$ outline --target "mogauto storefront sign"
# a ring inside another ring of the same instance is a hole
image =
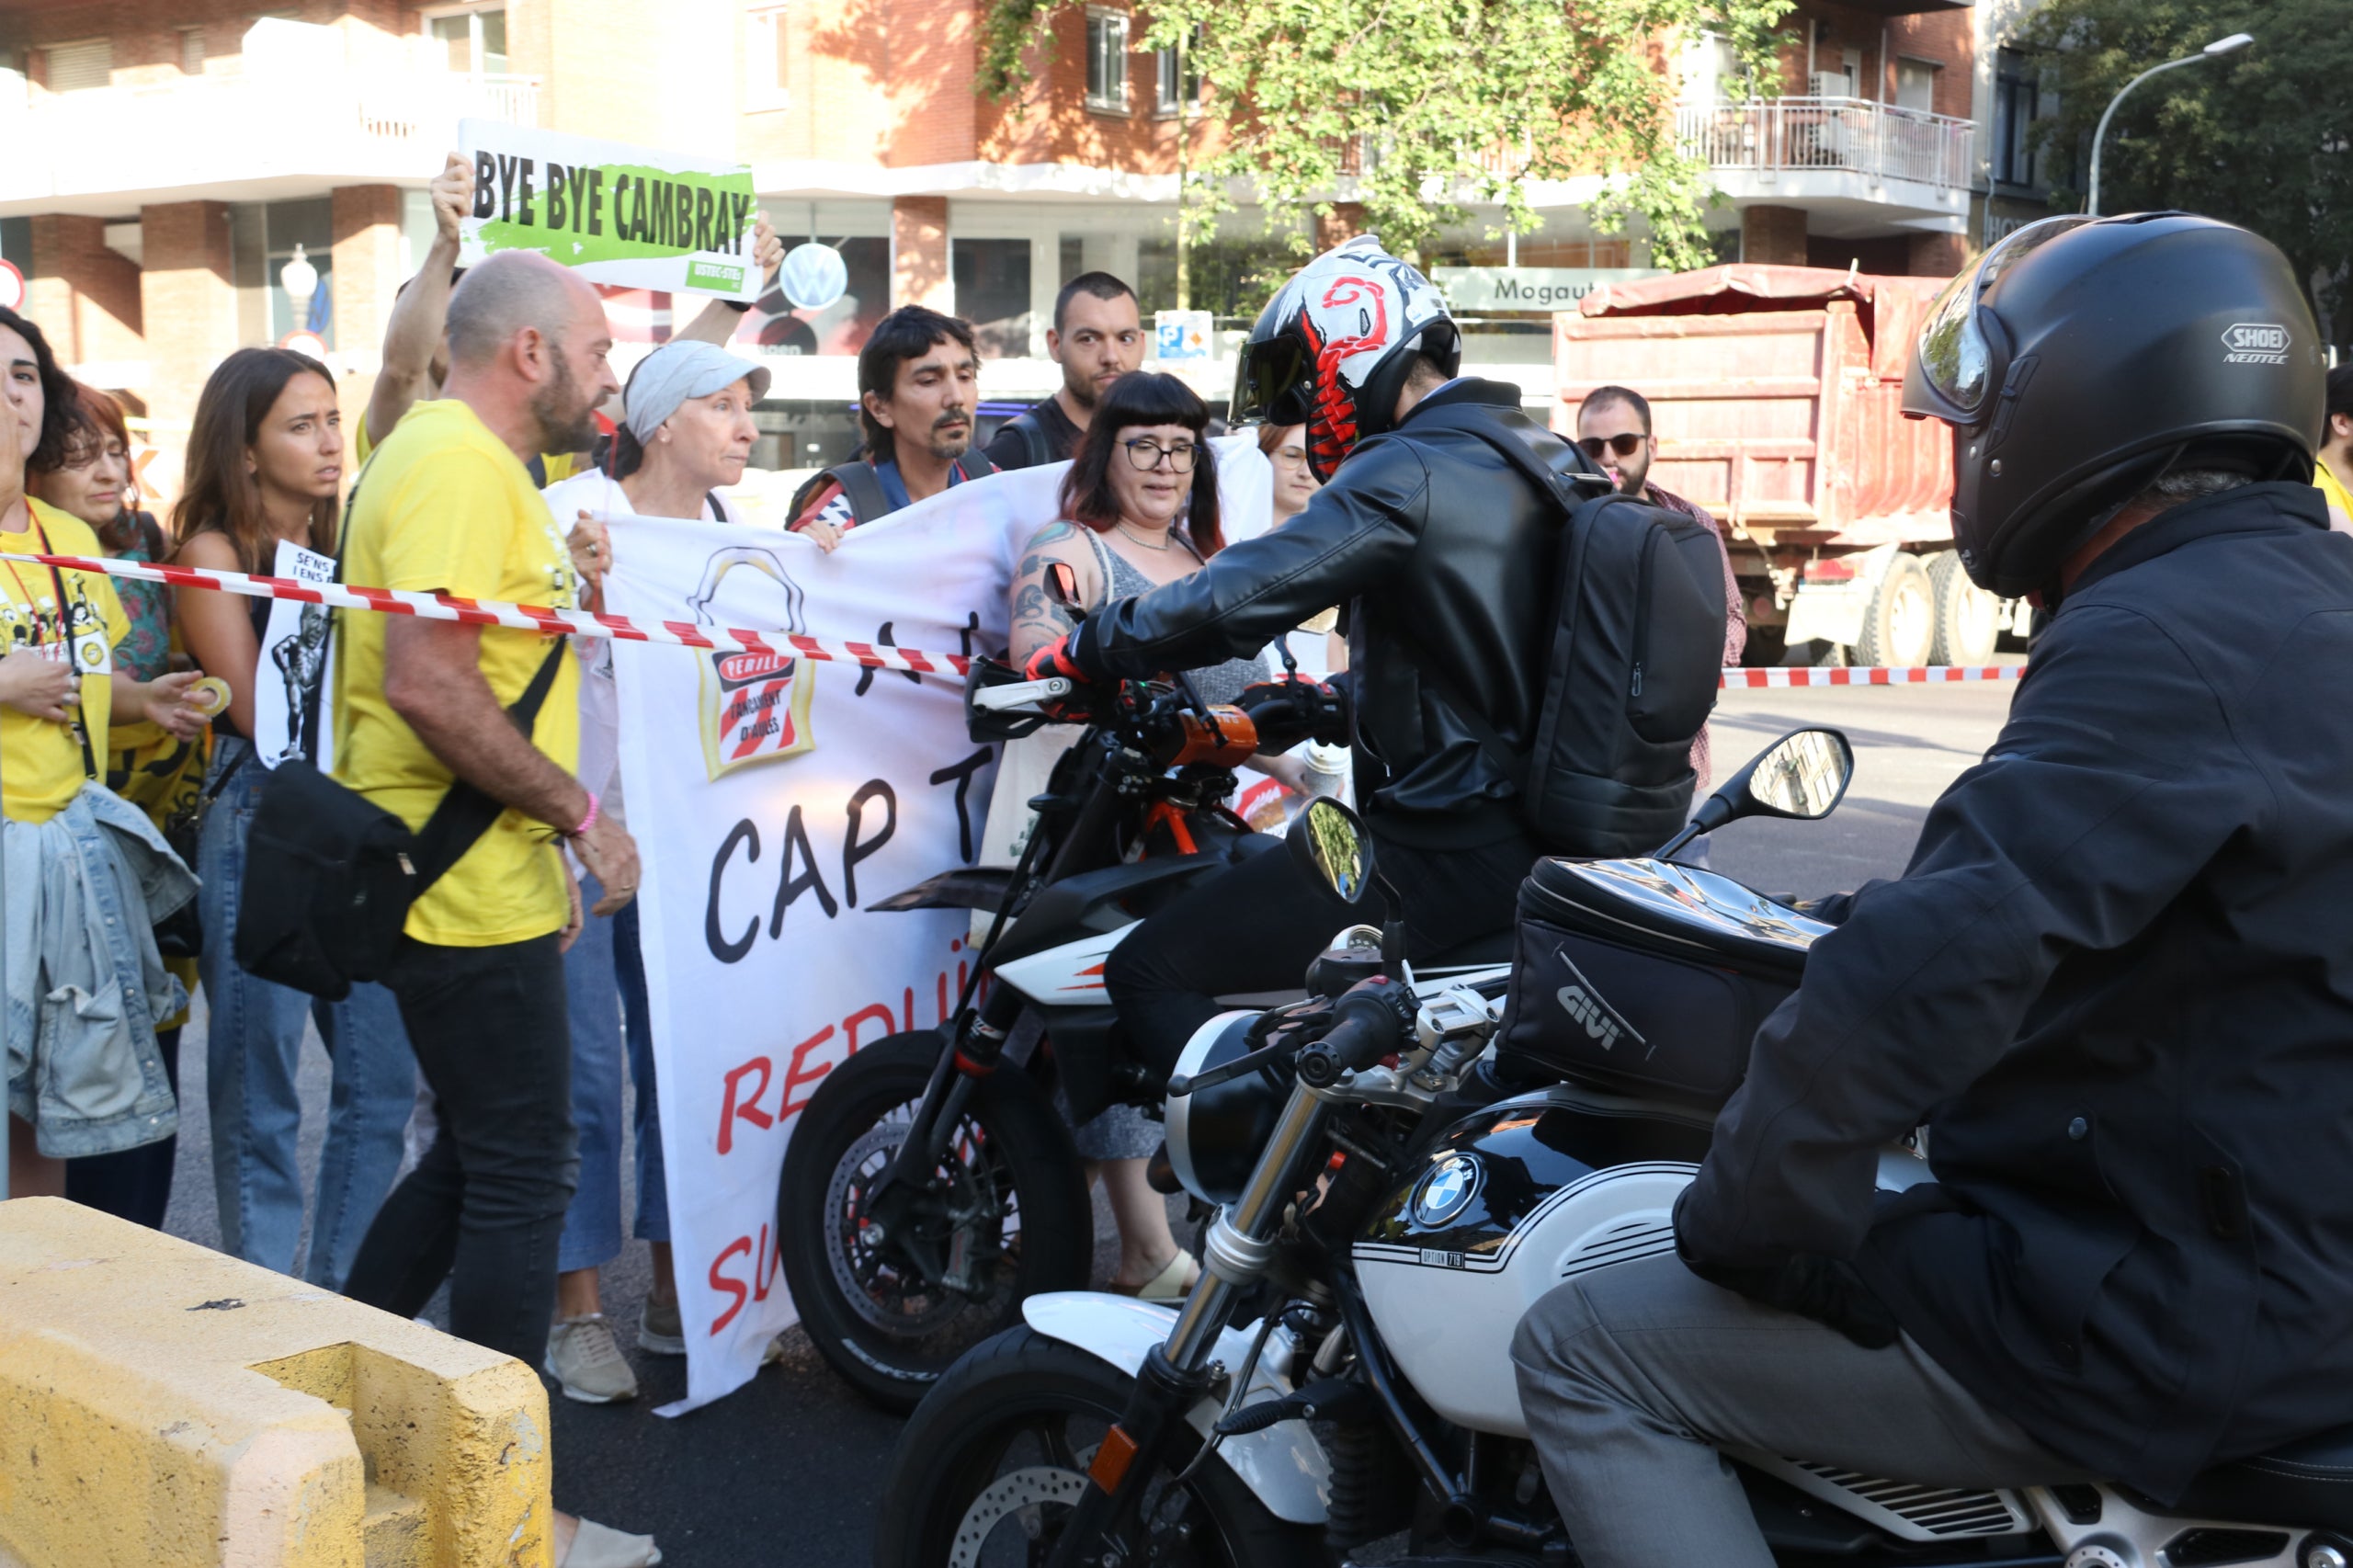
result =
[[[1430,276],[1454,312],[1574,310],[1579,301],[1601,284],[1643,279],[1664,275],[1659,269],[1636,268],[1441,267],[1432,268]]]

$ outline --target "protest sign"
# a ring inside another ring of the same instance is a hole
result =
[[[473,265],[498,252],[519,249],[540,252],[601,284],[752,301],[762,287],[754,262],[752,235],[756,206],[749,165],[470,118],[460,122],[460,153],[474,165],[474,204],[460,226],[461,264]]]
[[[323,679],[330,655],[333,612],[328,607],[280,599],[271,604],[257,662],[255,687],[255,750],[257,760],[272,769],[289,757],[308,757],[324,771],[331,767],[332,696]],[[335,560],[283,540],[278,541],[273,572],[278,577],[323,585],[335,580]]]
[[[828,1073],[860,1047],[944,1021],[972,963],[963,911],[873,912],[875,902],[977,858],[996,756],[966,733],[960,678],[616,642],[623,798],[645,871],[638,896],[677,1271],[689,1358],[687,1397],[663,1413],[688,1411],[750,1381],[768,1340],[796,1319],[778,1266],[777,1185],[793,1122]],[[957,653],[998,652],[1007,641],[1007,588],[1017,550],[1055,515],[1064,464],[969,482],[852,533],[830,554],[780,529],[630,517],[610,523],[616,567],[606,582],[608,609],[638,619],[777,628],[819,638]],[[1220,442],[1235,536],[1259,531],[1268,513],[1265,460],[1246,436]]]

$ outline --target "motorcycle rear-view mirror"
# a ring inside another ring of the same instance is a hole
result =
[[[1083,616],[1083,608],[1080,603],[1074,570],[1068,562],[1056,561],[1049,564],[1045,570],[1044,587],[1048,596],[1057,606]]]
[[[1685,829],[1654,854],[1656,858],[1669,858],[1697,837],[1744,817],[1762,816],[1814,821],[1830,813],[1842,799],[1853,774],[1852,746],[1841,731],[1824,728],[1797,730],[1780,738],[1724,781],[1702,804]]]
[[[1327,887],[1346,903],[1358,903],[1371,882],[1374,870],[1372,841],[1361,819],[1350,808],[1329,797],[1317,797],[1296,815],[1285,837],[1293,858],[1311,877]]]

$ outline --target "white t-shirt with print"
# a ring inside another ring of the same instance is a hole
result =
[[[598,798],[600,813],[625,824],[620,771],[618,763],[618,692],[613,672],[612,639],[574,636],[573,651],[581,663],[579,780]],[[583,510],[603,520],[641,517],[620,484],[599,469],[550,485],[542,494],[563,529],[568,534]],[[698,515],[701,519],[734,523],[742,519],[722,498],[715,514],[707,496]]]

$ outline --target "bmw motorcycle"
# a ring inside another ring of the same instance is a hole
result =
[[[1703,1157],[1726,1086],[1677,1095],[1631,1092],[1644,1019],[1604,966],[1603,947],[1761,988],[1756,1003],[1793,987],[1822,923],[1722,877],[1665,858],[1691,835],[1748,815],[1819,818],[1835,807],[1851,773],[1851,750],[1835,731],[1799,731],[1730,778],[1676,842],[1650,858],[1542,862],[1522,901],[1524,969],[1530,922],[1608,934],[1608,942],[1562,942],[1575,979],[1518,1005],[1556,1008],[1586,1038],[1561,1059],[1602,1065],[1547,1072],[1524,1051],[1506,1000],[1512,971],[1416,982],[1391,931],[1346,931],[1311,970],[1309,1001],[1205,1025],[1167,1086],[1168,1152],[1188,1190],[1215,1204],[1202,1281],[1178,1309],[1083,1293],[1030,1298],[1021,1324],[973,1349],[926,1397],[897,1445],[876,1534],[875,1568],[1139,1568],[1382,1563],[1403,1568],[1494,1568],[1576,1562],[1529,1438],[1506,1347],[1524,1312],[1562,1280],[1673,1250],[1673,1204]],[[1913,1484],[1755,1451],[1730,1455],[1777,1559],[1791,1568],[2346,1568],[2353,1549],[2353,1427],[2209,1472],[2175,1508],[2104,1483],[1984,1490]],[[1378,874],[1360,822],[1338,802],[1317,801],[1293,824],[1289,841],[1303,866],[1351,898]],[[1907,1146],[1882,1153],[1882,1186],[1927,1180],[1927,1162]]]
[[[1017,1321],[1020,1302],[1041,1292],[1083,1290],[1090,1280],[1094,1224],[1083,1165],[1055,1099],[1058,1085],[1076,1111],[1115,1103],[1160,1104],[1160,1082],[1125,1060],[1102,977],[1107,955],[1140,922],[1176,895],[1266,842],[1227,807],[1238,767],[1261,749],[1282,750],[1340,721],[1312,695],[1250,712],[1204,705],[1184,679],[1076,689],[1066,680],[1027,681],[1000,661],[976,660],[967,686],[968,729],[982,743],[1022,739],[1051,722],[1081,726],[1044,793],[1029,802],[1039,818],[1015,869],[957,868],[873,906],[883,911],[968,907],[995,914],[946,1027],[892,1035],[861,1050],[826,1075],[803,1110],[783,1164],[777,1205],[781,1267],[805,1331],[828,1364],[875,1404],[904,1414],[965,1350]]]

